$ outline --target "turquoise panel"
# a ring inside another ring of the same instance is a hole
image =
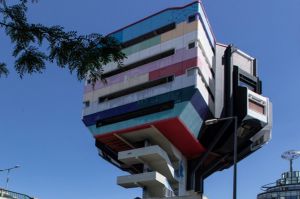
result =
[[[180,115],[180,117],[179,117],[181,120],[189,129],[193,134],[196,137],[198,137],[199,132],[203,122],[203,120],[199,115],[192,104],[190,103],[188,103],[185,108]]]
[[[114,33],[110,36],[113,36],[119,40],[121,42],[125,42],[154,30],[174,22],[177,24],[182,22],[187,21],[188,17],[194,14],[198,13],[199,7],[199,3],[195,2],[195,3],[189,6],[182,9],[174,10],[167,10],[161,13],[151,17],[145,20]]]
[[[103,111],[98,112],[93,114],[84,116],[83,121],[87,127],[95,124],[99,120],[105,119],[116,116],[139,110],[145,108],[167,102],[173,101],[176,103],[178,103],[187,101],[191,100],[192,104],[197,104],[197,108],[198,106],[201,110],[201,107],[206,107],[206,103],[204,101],[205,105],[203,103],[195,103],[195,97],[192,96],[198,96],[200,95],[200,99],[196,99],[197,101],[198,102],[202,102],[203,100],[198,90],[193,86],[189,86],[191,87],[188,87],[169,92],[144,99],[117,107]],[[199,111],[200,115],[201,111]]]
[[[142,125],[156,121],[165,119],[172,118],[179,116],[182,111],[189,102],[183,102],[181,103],[175,104],[174,108],[169,110],[164,111],[157,113],[151,114],[141,117],[135,118],[128,120],[97,128],[96,125],[95,125],[88,127],[94,136],[104,134],[108,132],[111,132],[132,127],[140,125]]]
[[[140,51],[151,47],[157,45],[161,43],[161,37],[160,35],[155,37],[154,37],[150,39],[146,40],[135,45],[129,47],[122,50],[126,55],[127,56],[128,56],[132,54]]]
[[[136,126],[161,120],[166,119],[177,117],[179,117],[184,124],[188,127],[195,137],[198,137],[199,131],[201,127],[203,120],[202,120],[197,112],[189,101],[185,101],[187,102],[183,102],[175,104],[174,108],[170,110],[167,110],[162,112],[151,114],[145,116],[132,119],[105,126],[97,128],[96,125],[93,125],[88,127],[91,132],[94,136],[101,135],[111,132],[120,130]]]

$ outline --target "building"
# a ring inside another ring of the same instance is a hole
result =
[[[292,160],[296,158],[295,156],[289,159],[287,159],[291,161],[290,170],[291,171],[285,172],[281,175],[281,179],[278,179],[275,183],[271,183],[266,185],[262,187],[263,192],[259,194],[258,193],[257,199],[300,199],[300,172],[298,171],[294,171],[292,165]],[[289,151],[288,153],[292,152],[294,153],[296,151]],[[298,156],[299,158],[300,154],[298,151]]]
[[[203,188],[203,180],[213,173],[230,167],[233,163],[234,152],[233,144],[236,120],[237,134],[238,161],[249,155],[268,142],[271,137],[272,116],[271,104],[268,98],[262,96],[262,84],[257,73],[256,59],[231,45],[220,44],[216,41],[201,1],[196,1],[184,6],[169,8],[147,17],[109,34],[121,42],[123,46],[123,51],[128,57],[124,62],[124,66],[120,67],[115,63],[110,63],[103,67],[103,76],[107,82],[98,82],[93,86],[87,80],[84,90],[84,98],[83,121],[95,139],[96,146],[101,157],[121,169],[130,173],[130,175],[118,177],[117,182],[120,186],[127,188],[139,187],[143,189],[143,198],[172,197],[183,197],[202,198]]]
[[[11,191],[1,188],[0,189],[0,199],[35,199],[32,197],[28,196],[28,195],[15,192]]]

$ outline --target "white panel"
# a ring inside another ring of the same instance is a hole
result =
[[[244,71],[252,75],[256,76],[256,74],[254,74],[254,72],[253,67],[254,69],[253,62],[254,58],[251,57],[245,53],[239,50],[238,50],[234,53],[233,54],[233,65],[235,65],[242,69]]]
[[[260,131],[256,134],[250,139],[253,143],[251,145],[251,150],[256,150],[269,142],[272,137],[272,127],[273,125],[272,104],[267,97],[268,103],[268,115],[268,122],[266,126]]]
[[[189,43],[189,41],[198,39],[197,38],[197,31],[194,31],[174,39],[152,47],[146,49],[130,55],[124,61],[124,65],[126,66],[127,65],[152,56],[168,50],[175,49],[179,49],[187,47]],[[106,73],[113,70],[117,69],[118,67],[116,63],[110,63],[108,64],[103,66],[103,73]]]
[[[117,84],[113,84],[109,86],[103,87],[105,88],[98,89],[92,92],[87,93],[84,97],[84,101],[97,101],[99,97],[107,95],[115,92],[129,88],[140,84],[145,83],[149,81],[149,73],[146,73],[146,74],[128,79],[122,82]]]
[[[202,50],[198,51],[198,59],[202,61],[206,62],[206,64],[202,64],[200,68],[200,73],[201,71],[202,77],[203,77],[206,84],[207,85],[208,85],[213,93],[214,93],[215,89],[215,81],[213,77],[212,73],[208,64],[207,63],[205,58],[202,53]]]
[[[141,59],[140,56],[141,58],[140,54],[142,53],[138,52],[136,53],[135,53],[129,56],[125,62],[124,64],[127,64],[126,61],[133,60],[130,62],[132,62],[136,60],[140,60]]]
[[[262,114],[255,111],[252,111],[249,107],[249,103],[248,106],[248,111],[246,119],[250,118],[250,119],[254,118],[259,120],[265,124],[265,126],[268,122],[268,113],[269,111],[268,98],[264,97],[263,96],[256,93],[248,89],[247,88],[248,94],[247,104],[248,103],[250,98],[254,99],[258,99],[256,100],[262,102],[257,104],[264,105],[265,109],[265,114]]]
[[[185,74],[174,78],[173,82],[140,91],[133,94],[128,95],[124,96],[104,102],[99,104],[98,101],[98,96],[94,95],[89,107],[85,108],[83,114],[84,116],[87,115],[117,107],[144,99],[148,98],[162,94],[190,86],[195,85],[200,92],[205,101],[208,105],[212,113],[214,110],[214,103],[206,87],[202,77],[199,75],[188,76]]]
[[[200,46],[202,49],[206,58],[207,58],[207,60],[211,68],[213,65],[213,63],[214,53],[208,39],[201,23],[199,21],[198,24],[199,22],[198,26],[199,24],[198,33],[198,38],[200,42]]]
[[[198,76],[197,81],[197,87],[206,103],[209,107],[211,112],[213,113],[214,111],[214,103],[206,87],[202,77],[200,76]]]
[[[113,99],[99,104],[98,101],[98,97],[100,96],[95,95],[91,96],[93,97],[90,104],[91,104],[90,107],[85,108],[84,111],[83,115],[87,115],[102,111],[123,105],[134,102],[151,97],[169,92],[197,84],[197,77],[195,76],[189,76],[188,78],[186,74],[174,78],[176,79],[172,82],[151,88],[128,95],[120,97],[120,98]]]
[[[118,159],[127,165],[141,164],[147,164],[152,170],[157,171],[168,178],[169,181],[176,181],[175,176],[174,169],[170,160],[167,153],[161,148],[159,146],[155,145],[156,146],[151,146],[147,147],[134,149],[120,152],[118,154]]]
[[[214,115],[216,118],[220,118],[222,114],[222,111],[224,107],[224,66],[222,62],[222,58],[226,49],[227,46],[222,44],[217,44],[215,50],[216,48],[215,64],[214,68],[215,74],[215,93],[214,91],[215,97],[215,111]]]
[[[147,187],[149,192],[153,193],[158,197],[163,197],[165,192],[164,189],[173,190],[168,182],[168,181],[164,176],[157,172],[147,172],[149,173],[144,173],[132,175],[124,176],[119,176],[117,179],[117,184],[125,188],[145,187]]]

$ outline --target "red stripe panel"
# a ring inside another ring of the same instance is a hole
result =
[[[173,118],[168,121],[162,122],[158,122],[154,124],[157,129],[161,132],[162,132],[165,137],[168,138],[169,141],[174,144],[178,150],[182,152],[187,158],[194,158],[198,156],[203,152],[206,150],[192,134],[185,125],[179,118]]]
[[[197,66],[197,62],[198,60],[196,56],[195,58],[189,59],[182,62],[177,63],[151,72],[149,74],[149,79],[150,81],[155,80],[160,78],[165,77],[169,75],[173,75],[177,76],[185,74],[186,70],[189,68],[191,68]]]
[[[103,135],[95,136],[95,139],[105,143],[106,140],[115,139],[113,134],[124,134],[139,130],[145,129],[151,127],[151,125],[155,126],[175,147],[185,155],[188,159],[197,157],[198,156],[205,151],[205,149],[192,134],[188,129],[181,121],[178,117],[175,118],[167,119],[152,123],[150,123],[134,127],[108,133]],[[108,143],[109,147],[116,150],[118,148],[111,143]],[[119,152],[120,150],[115,151]]]

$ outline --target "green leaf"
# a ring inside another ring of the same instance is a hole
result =
[[[121,66],[126,57],[122,50],[121,44],[114,37],[105,37],[97,33],[86,35],[80,35],[75,31],[65,31],[62,26],[52,26],[48,27],[41,24],[32,24],[27,21],[26,13],[27,11],[27,0],[20,0],[20,3],[8,7],[4,1],[2,8],[0,4],[0,12],[3,16],[3,20],[0,21],[1,25],[0,28],[4,28],[14,46],[12,54],[16,58],[15,63],[15,69],[22,78],[24,74],[41,73],[45,68],[45,61],[55,62],[60,68],[66,68],[72,73],[76,73],[78,80],[82,80],[88,77],[94,83],[102,78],[103,66],[110,62],[115,62]],[[42,51],[48,44],[48,48],[47,54]],[[3,69],[2,74],[4,74],[5,65],[3,65]]]
[[[4,76],[2,75],[7,76],[9,72],[7,68],[6,69],[6,64],[4,63],[0,63],[0,77]]]
[[[41,73],[45,68],[45,61],[47,58],[47,56],[43,53],[37,50],[37,48],[33,47],[29,47],[29,48],[25,50],[15,62],[15,68],[17,72],[20,76],[21,78],[25,75],[23,74]]]

